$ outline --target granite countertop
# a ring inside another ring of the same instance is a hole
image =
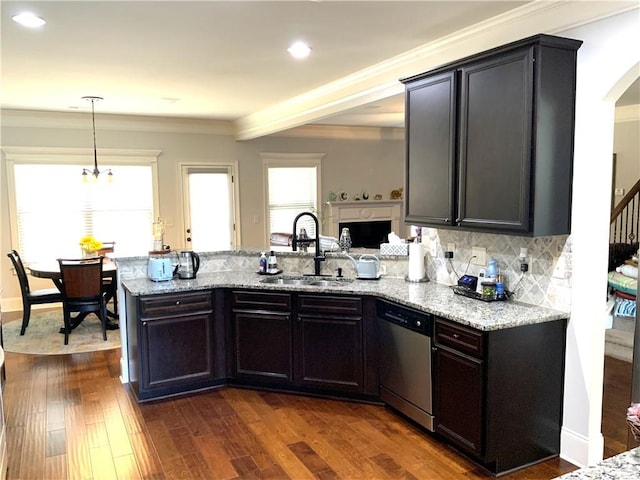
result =
[[[558,477],[557,480],[589,480],[593,479],[604,480],[609,479],[614,480],[637,480],[640,476],[640,446],[634,449],[606,459],[596,465],[580,469]]]
[[[253,272],[229,271],[210,273],[202,273],[192,280],[182,280],[178,279],[162,282],[154,282],[146,278],[122,279],[122,285],[134,296],[182,292],[215,288],[242,288],[278,291],[300,291],[320,293],[371,295],[443,317],[480,330],[489,331],[568,318],[569,313],[513,301],[484,302],[454,294],[451,287],[433,282],[415,283],[396,278],[383,278],[376,280],[355,280],[342,283],[336,286],[319,287],[313,286],[270,284],[260,283],[265,277]]]

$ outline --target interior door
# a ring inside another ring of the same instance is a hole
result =
[[[185,210],[184,215],[184,237],[186,249],[200,252],[224,250],[234,247],[236,243],[235,230],[234,191],[233,185],[234,179],[232,165],[204,166],[198,166],[182,165],[182,172],[183,189]]]

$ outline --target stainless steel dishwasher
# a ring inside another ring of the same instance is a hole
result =
[[[379,333],[380,375],[381,398],[384,402],[431,431],[435,431],[432,409],[431,354],[431,340],[433,329],[433,319],[432,315],[392,303],[379,300],[377,306],[377,317]]]

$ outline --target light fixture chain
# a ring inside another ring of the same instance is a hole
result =
[[[103,99],[102,97],[94,96],[85,96],[81,98],[85,100],[91,101],[92,120],[92,124],[94,153],[94,168],[92,174],[95,180],[101,173],[98,168],[97,153],[96,131],[95,122],[95,102]],[[88,173],[89,173],[87,169],[83,169],[82,175],[85,180]],[[110,169],[107,171],[110,179],[112,178],[112,173]]]

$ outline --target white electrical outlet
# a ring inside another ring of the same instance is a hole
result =
[[[614,192],[616,196],[623,196],[625,193],[625,189],[623,188],[615,188]]]
[[[566,265],[564,259],[557,257],[553,257],[553,263],[554,267],[553,270],[552,277],[558,279],[565,279],[566,273]]]
[[[471,254],[472,254],[471,263],[475,265],[486,266],[486,248],[473,246]]]
[[[454,253],[455,253],[455,243],[447,243],[447,247],[446,251],[448,251]]]

